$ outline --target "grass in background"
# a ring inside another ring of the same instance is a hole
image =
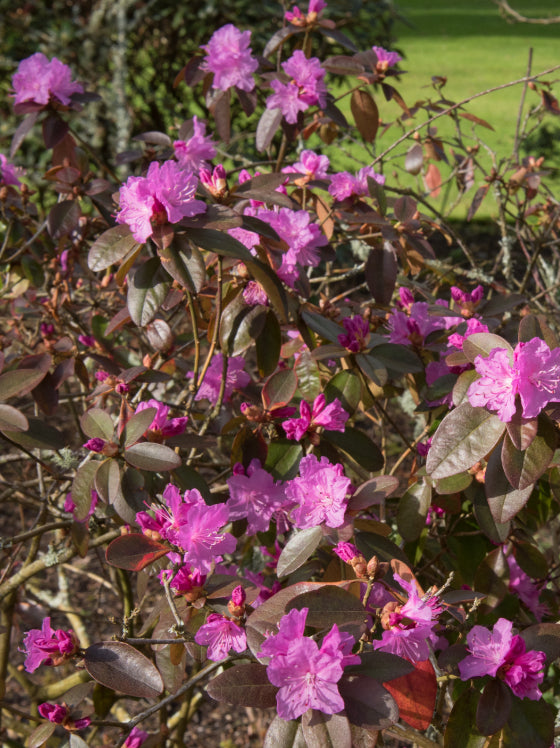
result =
[[[532,47],[532,73],[540,72],[560,63],[560,29],[558,25],[511,24],[502,18],[496,5],[490,0],[429,0],[400,0],[398,8],[409,24],[398,22],[395,29],[397,47],[405,58],[399,67],[408,72],[395,85],[409,106],[421,98],[438,99],[430,79],[435,75],[447,77],[447,83],[442,92],[447,99],[458,102],[474,94],[526,75],[529,51]],[[489,122],[495,131],[464,122],[463,132],[475,135],[502,159],[512,152],[522,86],[518,85],[483,97],[467,105],[467,111]],[[531,17],[543,17],[558,14],[560,3],[556,0],[517,0],[513,5],[518,12]],[[396,102],[386,102],[380,92],[376,97],[383,121],[390,121],[402,113]],[[418,181],[401,171],[395,171],[388,162],[384,168],[391,181],[398,180],[402,186],[418,186]],[[381,152],[401,134],[401,130],[392,126],[376,143],[377,153]],[[456,219],[464,218],[478,182],[452,214]],[[453,125],[446,117],[435,123],[439,136],[449,137],[453,136]],[[488,197],[478,213],[478,218],[486,218],[495,214],[495,205]],[[546,113],[543,123],[552,134],[560,125],[560,119]],[[541,97],[533,91],[527,91],[525,111],[538,105]],[[350,155],[365,161],[368,157],[356,147],[350,149]],[[420,122],[419,116],[407,122],[409,128]],[[560,78],[559,70],[546,78],[552,81]],[[556,151],[556,166],[560,161],[560,145]],[[395,153],[402,153],[407,149],[400,146]],[[532,150],[532,155],[540,155],[538,150]],[[440,207],[443,199],[443,193],[438,200]],[[485,164],[491,164],[488,156]],[[554,151],[553,136],[551,147]]]

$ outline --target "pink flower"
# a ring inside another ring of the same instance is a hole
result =
[[[483,332],[490,332],[487,326],[474,317],[470,317],[466,322],[466,331],[462,334],[458,332],[453,333],[449,336],[448,341],[449,345],[461,350],[463,349],[463,343],[466,338],[473,334]]]
[[[343,561],[346,563],[350,563],[354,558],[356,558],[363,556],[356,546],[351,543],[347,542],[339,542],[338,545],[333,548],[334,553]]]
[[[213,358],[195,397],[196,401],[207,399],[214,405],[218,400],[222,380],[223,368],[223,353],[216,353]],[[227,361],[227,370],[224,395],[224,403],[230,400],[234,390],[243,388],[251,381],[249,376],[244,370],[245,361],[241,355],[236,357],[229,357]],[[192,377],[194,372],[188,372],[187,376]]]
[[[268,306],[268,297],[262,285],[256,281],[249,281],[243,290],[242,294],[245,301],[249,306],[255,306],[257,305]]]
[[[198,490],[194,489],[187,493],[199,495],[195,504],[189,505],[185,513],[185,522],[177,531],[177,543],[185,552],[184,560],[196,569],[203,573],[209,573],[212,569],[212,565],[220,561],[223,554],[232,553],[236,547],[236,540],[230,532],[222,533],[221,528],[229,522],[229,510],[224,504],[206,505]]]
[[[358,353],[366,348],[369,337],[369,323],[361,317],[347,317],[342,320],[342,324],[347,332],[342,334],[338,335],[338,342],[348,350],[353,353]]]
[[[76,520],[79,522],[86,522],[94,514],[96,506],[98,502],[99,498],[97,493],[94,489],[91,492],[91,503],[89,511],[86,518],[81,520]],[[63,507],[64,511],[70,513],[74,513],[76,509],[76,505],[72,498],[72,494],[68,493],[65,498],[64,506]]]
[[[87,449],[95,453],[101,453],[106,443],[104,439],[97,437],[89,439],[86,443],[82,444],[83,448]]]
[[[69,659],[78,651],[79,646],[73,631],[53,630],[50,625],[50,616],[43,620],[41,629],[33,629],[25,633],[23,642],[26,656],[25,665],[26,672],[32,673],[42,664],[53,666],[57,666]]]
[[[385,182],[385,177],[376,173],[372,167],[364,167],[357,172],[355,176],[347,172],[340,172],[331,176],[331,183],[329,187],[329,192],[336,200],[341,201],[352,196],[364,196],[369,194],[368,177],[372,179],[378,184],[382,186]]]
[[[251,535],[268,530],[272,515],[286,504],[285,488],[280,481],[275,482],[270,474],[261,468],[261,462],[257,459],[252,459],[247,470],[246,475],[238,472],[227,480],[230,492],[230,496],[226,503],[230,513],[230,520],[248,518],[247,534]]]
[[[460,319],[456,317],[439,316],[431,313],[427,302],[414,302],[408,309],[409,315],[397,309],[393,310],[388,322],[389,334],[389,339],[391,343],[420,346],[424,345],[425,339],[434,331],[448,329],[455,326]],[[447,307],[447,302],[441,301],[437,306]]]
[[[425,661],[430,655],[429,643],[435,644],[437,637],[433,630],[437,617],[441,611],[436,598],[425,600],[420,598],[415,582],[407,582],[395,573],[394,578],[408,594],[408,601],[403,605],[389,603],[385,606],[382,618],[382,622],[385,630],[380,641],[373,642],[374,649],[388,652],[405,658],[413,662]]]
[[[204,69],[214,73],[213,88],[221,90],[226,90],[234,86],[242,90],[249,92],[255,88],[255,82],[252,76],[258,67],[258,62],[251,54],[250,44],[251,31],[241,31],[232,24],[227,24],[216,31],[212,36],[207,45],[203,47],[207,54],[203,63]]]
[[[122,747],[123,748],[139,748],[146,740],[149,736],[149,734],[137,727],[134,727],[126,739]]]
[[[170,587],[174,590],[177,595],[183,595],[188,597],[201,591],[206,581],[206,575],[202,574],[197,570],[191,569],[188,565],[184,565],[174,574],[169,570],[163,570],[160,574],[160,580],[163,584],[162,576],[170,579]]]
[[[247,646],[245,631],[237,624],[231,620],[223,616],[212,613],[207,616],[206,623],[201,626],[195,635],[195,640],[199,645],[208,646],[207,654],[207,658],[213,661],[219,661],[226,658],[230,650],[240,653],[246,650]]]
[[[516,373],[513,368],[510,355],[506,349],[495,348],[491,352],[486,359],[478,355],[474,361],[476,370],[481,376],[470,385],[467,393],[469,401],[473,407],[484,407],[497,412],[500,419],[505,422],[510,422],[516,410],[515,399],[517,389],[516,384]]]
[[[327,406],[325,395],[321,393],[314,400],[312,407],[305,401],[300,401],[300,419],[287,419],[282,424],[288,438],[300,441],[306,433],[313,434],[317,427],[322,427],[326,430],[344,432],[346,422],[350,416],[342,407],[337,397]]]
[[[540,622],[545,614],[550,613],[547,605],[539,602],[541,586],[534,582],[521,568],[512,553],[506,557],[508,565],[510,576],[508,588],[513,594],[517,595],[523,604],[534,614],[536,619]]]
[[[377,46],[373,46],[372,49],[376,55],[378,60],[376,68],[381,72],[385,72],[388,68],[392,67],[402,60],[402,57],[397,53],[388,51],[381,47]]]
[[[481,626],[474,626],[467,635],[467,640],[469,655],[459,663],[460,676],[462,680],[488,675],[499,678],[507,684],[517,697],[538,700],[543,696],[538,687],[544,678],[543,668],[546,657],[544,652],[534,650],[526,651],[525,641],[519,635],[512,635],[512,622],[500,617],[491,631]]]
[[[206,123],[199,121],[196,114],[192,119],[193,134],[187,141],[179,140],[173,142],[175,156],[179,164],[182,169],[196,173],[203,167],[208,168],[209,163],[216,155],[216,151],[211,136],[206,136]]]
[[[71,80],[71,69],[55,57],[49,61],[44,54],[38,52],[20,62],[17,70],[12,79],[12,84],[15,96],[14,101],[15,105],[27,102],[32,102],[36,104],[46,106],[52,97],[65,106],[70,105],[72,95],[76,93],[83,93],[83,87],[78,83]]]
[[[329,167],[329,157],[317,154],[311,150],[303,150],[300,155],[300,160],[290,166],[287,166],[282,169],[282,173],[299,173],[306,177],[307,181],[327,178],[327,171]]]
[[[267,667],[267,674],[271,683],[280,689],[277,695],[277,710],[280,717],[286,720],[295,719],[311,708],[327,714],[333,714],[343,710],[344,704],[337,686],[346,665],[359,664],[360,660],[359,656],[350,654],[354,641],[350,635],[340,632],[335,624],[324,638],[321,647],[311,638],[303,636],[308,609],[304,607],[301,611],[293,610],[281,619],[278,625],[279,630],[277,635],[269,635],[262,645],[259,656],[270,657]]]
[[[322,0],[309,0],[308,11],[305,17],[298,6],[294,6],[291,12],[286,10],[284,17],[287,21],[297,26],[301,26],[314,21],[320,16],[321,12],[328,4]]]
[[[16,186],[20,186],[20,181],[17,176],[18,169],[9,162],[5,155],[0,153],[0,184],[7,186],[11,185]]]
[[[38,710],[39,714],[45,719],[54,724],[62,725],[69,730],[78,730],[83,729],[90,725],[91,721],[90,717],[85,717],[76,719],[72,717],[66,705],[53,704],[47,702],[39,705]]]
[[[165,405],[154,399],[141,402],[137,407],[135,413],[141,412],[149,408],[156,408],[156,413],[152,422],[148,430],[153,435],[165,438],[177,435],[184,433],[188,419],[187,417],[181,417],[169,419],[167,418],[169,411],[169,406]]]
[[[120,209],[116,216],[117,223],[128,223],[135,240],[143,244],[153,233],[153,224],[176,223],[185,217],[191,217],[206,211],[205,203],[195,198],[197,179],[190,171],[183,170],[175,161],[167,161],[162,164],[154,161],[150,164],[146,177],[130,177],[120,190]]]
[[[348,499],[347,494],[351,484],[350,479],[344,476],[343,468],[341,464],[332,465],[325,456],[320,461],[313,455],[308,455],[302,459],[299,466],[300,476],[286,483],[286,496],[294,502],[294,507],[291,511],[291,517],[296,527],[303,529],[318,526],[324,522],[329,527],[338,527],[343,524]]]
[[[288,83],[283,83],[278,80],[273,80],[270,85],[276,92],[267,99],[266,104],[268,109],[279,108],[288,123],[293,124],[297,123],[298,113],[306,110],[309,106],[317,104],[321,107],[326,106],[326,96],[327,90],[324,81],[325,71],[322,67],[318,58],[306,58],[304,53],[300,50],[296,50],[292,56],[282,66],[286,74],[293,79]]]

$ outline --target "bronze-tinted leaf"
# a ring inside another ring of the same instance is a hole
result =
[[[444,736],[444,748],[484,748],[487,744],[487,738],[480,733],[476,727],[476,713],[479,697],[479,692],[473,689],[469,689],[460,696],[455,703],[449,717]]]
[[[49,233],[54,239],[58,239],[64,236],[68,236],[78,225],[81,214],[79,203],[74,200],[65,200],[55,204],[51,209],[47,218],[47,226]]]
[[[501,730],[504,725],[507,721],[511,712],[512,702],[511,689],[503,682],[495,677],[486,684],[479,700],[476,712],[476,725],[479,731],[484,735],[490,736]]]
[[[302,715],[302,729],[307,748],[352,748],[352,736],[349,722],[344,714],[326,714],[318,710],[310,709]]]
[[[163,690],[163,684],[160,674],[152,662],[144,655],[127,643],[116,641],[108,641],[94,644],[85,651],[84,658],[84,666],[93,679],[105,686],[121,693],[139,698],[156,698]]]
[[[282,369],[268,377],[264,385],[261,396],[264,408],[268,410],[274,407],[282,407],[288,404],[294,396],[298,382],[297,377],[293,370],[289,369]]]
[[[504,472],[513,488],[522,490],[535,483],[547,469],[553,457],[557,444],[557,437],[555,429],[551,421],[545,415],[541,415],[538,420],[538,432],[524,450],[517,449],[507,433],[502,446],[501,460]]]
[[[74,515],[77,520],[84,520],[87,516],[91,507],[92,498],[91,493],[94,487],[94,482],[96,473],[99,468],[101,463],[94,459],[81,466],[76,472],[71,489],[72,499],[76,507]]]
[[[389,242],[384,242],[382,247],[375,247],[371,249],[365,264],[365,276],[367,285],[374,299],[378,304],[385,305],[390,303],[394,291],[398,270],[398,264],[396,254],[392,246]]]
[[[121,436],[121,441],[126,449],[138,441],[150,427],[157,413],[157,408],[153,407],[148,407],[132,415],[126,423]]]
[[[419,481],[409,488],[399,501],[397,517],[397,525],[399,532],[405,541],[412,542],[418,539],[426,524],[427,513],[431,503],[432,491],[431,487],[423,481]]]
[[[437,695],[437,681],[433,666],[429,660],[414,663],[413,671],[383,684],[396,701],[401,719],[415,729],[422,731],[426,730],[431,723]]]
[[[127,300],[127,305],[132,321],[137,325],[141,327],[152,321],[166,297],[170,284],[168,277],[162,267],[158,257],[152,257],[129,273],[129,278]]]
[[[486,469],[485,478],[485,490],[490,510],[495,521],[502,524],[512,519],[527,503],[534,487],[533,483],[521,489],[514,489],[504,473],[500,456],[500,450],[496,449],[490,456]]]
[[[21,396],[28,393],[45,377],[46,372],[40,369],[27,369],[23,368],[9,371],[0,375],[0,400],[4,401],[14,396]]]
[[[408,149],[405,159],[405,168],[407,172],[413,175],[419,174],[423,165],[423,151],[422,147],[419,143],[415,143]]]
[[[207,693],[217,701],[226,703],[236,706],[247,706],[259,708],[270,708],[276,706],[276,696],[278,689],[269,682],[266,672],[266,666],[258,663],[248,663],[233,666],[211,680],[206,689]]]
[[[29,423],[27,418],[21,411],[7,404],[0,404],[0,431],[26,431],[29,427]]]
[[[111,441],[113,436],[114,426],[112,418],[107,412],[100,408],[91,408],[82,415],[80,419],[80,425],[84,433],[91,438],[101,438],[107,441]]]
[[[97,272],[103,270],[120,261],[134,248],[138,246],[138,244],[132,235],[128,225],[122,224],[109,229],[101,234],[91,247],[88,254],[88,265],[92,271]]]
[[[170,448],[162,444],[145,442],[135,444],[127,449],[124,454],[125,460],[131,465],[141,470],[146,470],[156,472],[173,470],[181,465],[181,457]]]
[[[130,533],[119,537],[112,541],[107,548],[106,553],[106,562],[115,567],[131,571],[140,571],[147,566],[169,552],[168,547],[140,533]]]
[[[369,471],[373,472],[382,469],[384,464],[384,458],[378,446],[362,431],[347,425],[344,432],[330,431],[323,433],[322,438],[334,445],[362,467]]]
[[[267,731],[262,748],[307,748],[307,744],[303,736],[301,724],[299,720],[292,720],[288,721],[276,716],[271,723]]]
[[[374,99],[366,90],[358,89],[352,93],[350,105],[353,116],[357,127],[360,133],[366,142],[374,142],[377,133],[379,122],[379,111]]]
[[[319,545],[323,537],[322,527],[318,526],[305,529],[294,533],[284,547],[278,560],[277,569],[277,574],[279,578],[290,574],[304,564],[313,553]]]
[[[256,147],[258,151],[264,151],[269,147],[275,135],[279,128],[283,116],[281,110],[277,108],[265,109],[258,123],[256,133]]]
[[[399,712],[397,704],[389,692],[378,682],[364,675],[344,675],[339,682],[339,691],[345,703],[345,711],[350,723],[371,730],[382,730],[397,722],[399,718]]]

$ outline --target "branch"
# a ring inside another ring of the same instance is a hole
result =
[[[500,10],[500,11],[505,18],[516,22],[543,25],[548,25],[560,23],[560,16],[553,16],[546,18],[533,18],[524,16],[512,8],[506,0],[493,0]]]

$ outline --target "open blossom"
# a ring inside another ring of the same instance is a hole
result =
[[[162,165],[155,161],[150,164],[146,177],[129,177],[127,181],[120,189],[120,209],[116,216],[117,223],[127,223],[136,241],[143,243],[153,234],[153,226],[168,223],[176,223],[185,217],[191,217],[206,211],[205,203],[195,198],[198,180],[190,171],[184,170],[174,161],[166,161]]]
[[[38,706],[38,712],[42,717],[52,723],[62,725],[71,730],[79,730],[89,726],[92,720],[88,717],[79,718],[73,719],[67,706],[45,702]]]
[[[207,53],[203,63],[204,69],[214,73],[213,88],[221,90],[226,90],[234,86],[249,93],[256,86],[252,75],[258,69],[258,61],[253,57],[249,46],[251,35],[250,31],[241,31],[232,24],[228,24],[215,31],[207,45],[202,47]]]
[[[327,178],[327,172],[330,163],[328,157],[323,155],[318,154],[311,150],[303,150],[300,155],[300,160],[289,166],[284,167],[282,170],[283,173],[298,173],[302,175],[309,181],[317,179],[323,179]]]
[[[50,60],[42,53],[38,52],[33,55],[21,61],[12,79],[12,84],[14,92],[14,101],[16,105],[28,102],[46,106],[52,97],[65,106],[71,104],[71,96],[76,93],[83,93],[83,86],[72,79],[72,74],[70,68],[55,57]]]
[[[495,411],[502,422],[510,422],[516,410],[516,395],[520,396],[523,418],[535,418],[548,403],[560,401],[560,348],[556,348],[551,351],[546,343],[538,337],[531,340],[518,343],[513,354],[513,361],[507,350],[502,348],[494,348],[487,357],[477,356],[474,362],[476,371],[482,376],[471,384],[468,390],[468,399],[473,407],[485,407],[491,411]]]
[[[421,599],[414,581],[408,583],[397,574],[393,577],[408,594],[408,601],[403,605],[399,605],[395,602],[388,603],[383,609],[382,622],[384,629],[381,640],[373,643],[374,649],[388,652],[405,658],[413,662],[417,662],[427,660],[430,654],[429,644],[435,645],[437,637],[433,629],[441,610],[436,597]]]
[[[206,123],[202,121],[195,115],[192,119],[193,134],[187,141],[177,140],[173,143],[175,155],[181,168],[196,173],[203,167],[208,168],[210,162],[216,155],[216,151],[211,136],[206,136]]]
[[[325,71],[322,67],[318,58],[307,58],[301,50],[296,50],[292,56],[282,66],[285,72],[292,80],[286,84],[278,80],[272,80],[271,85],[275,93],[268,98],[266,102],[267,108],[272,109],[279,108],[289,124],[296,124],[299,112],[305,111],[309,106],[317,104],[321,107],[325,107],[327,89],[324,81]]]
[[[153,420],[147,431],[148,439],[155,440],[154,437],[159,436],[163,438],[169,437],[181,434],[185,431],[188,417],[181,417],[168,419],[169,406],[165,405],[154,399],[141,402],[137,407],[135,413],[138,413],[150,408],[155,408],[156,410]]]
[[[299,468],[300,476],[286,483],[286,496],[294,502],[294,507],[291,511],[291,518],[296,527],[303,529],[318,526],[324,522],[328,527],[340,527],[344,522],[344,517],[348,500],[347,496],[351,483],[350,479],[344,476],[343,468],[341,464],[332,465],[326,457],[321,457],[320,461],[313,454],[305,456],[301,461]]]
[[[343,326],[347,332],[338,335],[338,342],[348,350],[354,353],[358,353],[366,348],[369,337],[369,323],[361,317],[357,316],[351,318],[347,317],[342,320]]]
[[[314,21],[319,17],[322,11],[328,4],[322,0],[309,0],[307,15],[304,15],[298,6],[294,6],[291,11],[286,11],[284,17],[286,20],[294,25],[301,26]]]
[[[267,675],[271,683],[279,687],[277,698],[277,707],[279,718],[287,720],[296,719],[311,708],[330,714],[338,713],[345,707],[337,686],[345,666],[360,663],[359,655],[352,655],[351,650],[355,640],[348,634],[340,632],[335,624],[324,638],[320,647],[314,640],[303,635],[308,611],[306,607],[300,611],[293,610],[283,617],[278,624],[278,634],[270,634],[262,644],[259,656],[270,658],[267,668]]]
[[[300,419],[288,419],[281,423],[288,438],[300,441],[306,433],[313,434],[317,427],[321,426],[326,430],[332,430],[344,432],[346,422],[350,416],[346,413],[337,397],[327,406],[325,395],[321,393],[315,399],[311,407],[306,401],[300,401]]]
[[[461,319],[457,317],[438,315],[431,313],[429,304],[425,302],[414,302],[408,308],[408,314],[398,309],[394,309],[388,321],[389,335],[390,342],[397,344],[422,346],[429,334],[437,330],[445,330],[455,326]],[[438,299],[435,306],[448,307],[447,302]]]
[[[51,628],[49,616],[43,620],[42,629],[33,629],[25,633],[23,642],[26,654],[25,665],[26,672],[32,673],[42,664],[53,666],[59,665],[73,656],[78,650],[79,646],[74,631],[55,630]]]
[[[140,748],[149,736],[150,735],[146,732],[137,727],[134,727],[126,739],[122,747],[123,748]]]
[[[516,696],[533,700],[539,700],[542,694],[538,687],[544,678],[545,652],[533,650],[526,651],[526,645],[521,636],[512,634],[512,622],[501,617],[494,626],[492,631],[482,626],[474,626],[467,635],[467,642],[469,655],[459,663],[460,676],[462,680],[488,675],[499,678],[507,684]]]
[[[381,47],[377,46],[373,46],[372,49],[376,55],[378,60],[376,68],[379,72],[385,72],[388,68],[392,67],[402,60],[402,57],[397,53],[388,51]]]
[[[225,617],[218,614],[210,613],[207,618],[206,623],[201,626],[195,635],[195,640],[199,645],[208,646],[207,655],[208,660],[219,661],[226,658],[231,649],[238,653],[245,651],[247,647],[246,636],[244,629],[233,621]]]
[[[274,513],[286,505],[285,489],[281,481],[275,482],[270,473],[262,469],[259,459],[252,459],[245,474],[239,470],[235,471],[233,476],[227,481],[230,492],[230,496],[226,504],[229,510],[231,520],[247,518],[248,522],[247,535],[253,535],[259,532],[265,532],[269,529],[270,521]]]
[[[364,196],[369,194],[368,177],[372,179],[378,184],[382,186],[385,182],[385,176],[376,173],[372,167],[363,167],[354,175],[345,171],[337,173],[331,176],[331,183],[328,189],[330,194],[337,200],[341,201],[352,196]]]
[[[257,305],[268,306],[268,296],[263,286],[257,281],[249,281],[243,290],[242,294],[245,301],[249,306],[255,306]]]
[[[216,353],[213,358],[195,397],[196,401],[207,399],[214,404],[218,401],[222,379],[223,369],[223,353]],[[250,377],[244,370],[245,361],[242,356],[228,357],[224,396],[224,403],[230,400],[234,390],[244,388],[250,381]],[[194,372],[188,372],[187,376],[192,378]]]

